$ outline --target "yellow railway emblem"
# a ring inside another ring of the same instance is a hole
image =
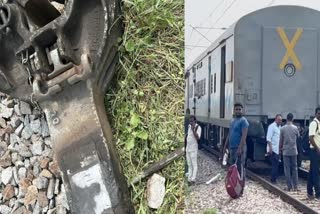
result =
[[[283,70],[290,57],[292,61],[292,62],[299,71],[302,67],[302,66],[297,56],[294,51],[295,46],[297,42],[301,36],[303,29],[298,27],[290,43],[285,32],[283,28],[278,26],[277,31],[284,45],[287,50],[286,53],[282,59],[281,64],[280,62],[279,67],[282,71]]]

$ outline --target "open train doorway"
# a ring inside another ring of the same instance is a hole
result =
[[[225,63],[226,59],[226,46],[223,46],[221,49],[221,71],[220,88],[220,118],[224,118],[225,116],[225,79],[226,67]]]
[[[211,98],[212,88],[213,82],[212,82],[213,80],[211,72],[211,56],[209,56],[208,61],[208,77],[209,83],[207,87],[208,87],[208,118],[210,118],[211,110],[210,111],[211,103]]]

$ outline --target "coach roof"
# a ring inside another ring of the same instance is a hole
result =
[[[243,16],[234,23],[217,39],[203,52],[187,67],[186,71],[190,70],[193,66],[197,64],[219,46],[221,42],[229,38],[234,35],[234,32],[238,26],[239,23],[248,18],[256,15],[259,13],[273,10],[277,10],[281,9],[290,8],[290,9],[295,8],[305,9],[310,10],[307,12],[311,12],[311,11],[319,13],[320,11],[310,8],[301,6],[287,5],[281,5],[277,6],[274,6],[260,9],[252,12],[244,16]]]

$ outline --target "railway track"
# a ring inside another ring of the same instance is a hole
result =
[[[269,182],[269,176],[264,173],[257,173],[257,171],[246,168],[246,173],[247,177],[255,181],[260,183],[263,187],[267,189],[274,194],[280,197],[284,201],[290,204],[300,211],[304,213],[311,214],[320,214],[320,201],[315,199],[311,200],[307,198],[306,188],[307,184],[307,177],[308,173],[304,170],[299,168],[299,183],[300,191],[296,192],[288,192],[284,190],[286,186],[285,176],[279,176],[278,181],[276,185]],[[221,156],[219,152],[211,150],[209,153],[214,155],[217,161]]]

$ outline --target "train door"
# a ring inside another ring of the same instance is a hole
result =
[[[190,86],[191,88],[190,83],[190,70],[188,70],[185,74],[185,110],[188,109],[190,109]]]
[[[196,69],[195,65],[192,69],[193,76],[192,83],[192,93],[194,94],[196,82]],[[191,110],[190,108],[190,112],[192,112],[193,109],[193,115],[196,115],[196,98],[195,96],[191,96],[193,97],[193,106]]]
[[[262,60],[262,73],[261,77],[262,83],[262,103],[261,105],[263,114],[273,117],[276,113],[280,113],[285,116],[290,112],[294,114],[295,119],[303,120],[313,114],[313,107],[318,105],[317,99],[319,95],[317,79],[319,75],[319,44],[319,34],[318,30],[309,28],[289,27],[263,27]],[[257,95],[251,97],[258,99]]]
[[[208,87],[208,118],[210,118],[210,114],[211,100],[211,90],[212,82],[211,67],[211,56],[209,56],[208,61],[208,78],[209,82]]]
[[[224,118],[225,116],[225,82],[226,64],[225,66],[226,58],[226,48],[224,45],[221,49],[221,68],[220,91],[220,118]]]

